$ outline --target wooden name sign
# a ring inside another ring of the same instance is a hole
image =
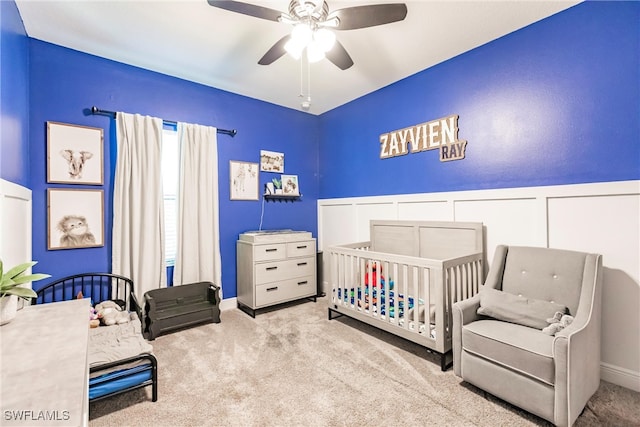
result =
[[[380,135],[380,158],[383,159],[404,155],[410,152],[414,153],[436,149],[440,149],[440,162],[464,159],[467,141],[463,140],[458,140],[458,115],[449,116]]]

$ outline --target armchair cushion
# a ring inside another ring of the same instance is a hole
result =
[[[462,330],[462,338],[467,352],[479,355],[483,358],[553,386],[555,380],[555,369],[552,351],[554,337],[544,334],[539,330],[507,322],[492,320],[480,320],[464,326]]]
[[[491,317],[500,320],[534,328],[541,330],[549,325],[548,319],[554,317],[556,312],[566,313],[567,307],[554,302],[535,299],[509,293],[486,287],[484,287],[480,293],[480,306],[477,312],[478,314]]]

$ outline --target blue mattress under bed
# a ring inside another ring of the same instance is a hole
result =
[[[136,367],[117,371],[89,379],[89,399],[91,400],[121,391],[132,389],[134,387],[142,384],[153,379],[152,366],[150,363]]]

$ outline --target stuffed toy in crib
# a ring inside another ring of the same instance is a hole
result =
[[[377,287],[378,279],[378,270],[380,270],[380,283],[383,288],[385,283],[385,278],[382,274],[382,266],[377,262],[373,262],[371,266],[371,270],[369,273],[369,264],[367,264],[365,278],[365,286],[367,287],[371,284],[374,288]]]

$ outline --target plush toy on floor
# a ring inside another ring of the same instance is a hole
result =
[[[567,314],[563,314],[562,312],[556,312],[554,317],[547,319],[547,321],[550,325],[542,329],[542,332],[549,335],[555,335],[555,334],[571,324],[573,320],[573,317]]]
[[[101,323],[106,326],[125,323],[130,321],[129,314],[125,311],[123,311],[117,303],[113,301],[108,300],[101,303],[97,304],[95,308],[99,318],[101,319]]]

